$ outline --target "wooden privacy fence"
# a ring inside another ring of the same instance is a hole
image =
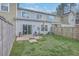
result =
[[[55,30],[53,32],[58,35],[62,35],[63,36],[72,38],[79,39],[79,27],[58,27],[53,29]]]
[[[13,43],[14,37],[14,30],[13,26],[10,22],[6,21],[6,19],[0,16],[0,56],[6,56],[10,54],[10,51]]]

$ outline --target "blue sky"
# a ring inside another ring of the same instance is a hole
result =
[[[56,10],[56,7],[60,4],[56,3],[22,3],[21,2],[20,7],[24,8],[35,9],[44,10],[51,11],[51,12]]]

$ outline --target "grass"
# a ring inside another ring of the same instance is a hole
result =
[[[70,38],[63,37],[58,35],[44,35],[46,36],[42,36],[44,37],[42,38],[36,43],[30,43],[27,41],[15,41],[10,55],[13,56],[78,56],[79,54],[79,41],[78,40],[74,40]]]

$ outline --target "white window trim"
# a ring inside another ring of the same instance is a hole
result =
[[[38,19],[40,19],[38,20],[43,19],[43,15],[39,13],[36,14],[36,19]],[[40,18],[40,16],[41,16],[41,17]],[[37,17],[38,17],[39,18],[37,18]]]
[[[27,16],[23,16],[23,12],[27,13],[25,12],[27,11],[22,11],[21,14],[21,16],[25,18]]]
[[[29,17],[30,19],[29,14],[29,12],[22,10],[21,12],[21,16],[22,18],[26,18]],[[28,15],[23,17],[23,13],[24,12]]]
[[[10,4],[8,2],[8,11],[5,11],[1,10],[1,2],[0,4],[0,12],[9,12],[10,10]]]

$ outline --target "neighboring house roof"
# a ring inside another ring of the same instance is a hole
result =
[[[72,12],[67,12],[69,13],[62,14],[64,15],[68,15]]]
[[[71,12],[65,13],[61,16],[68,16],[70,13],[75,14],[72,10]],[[60,18],[60,15],[56,15],[59,16]]]
[[[55,14],[51,13],[40,11],[28,9],[21,8],[17,8],[18,10],[22,10],[34,12],[44,14],[54,16],[56,16],[55,13],[53,13]]]
[[[64,14],[65,15],[69,15],[70,13],[74,14],[76,13],[72,11]]]

